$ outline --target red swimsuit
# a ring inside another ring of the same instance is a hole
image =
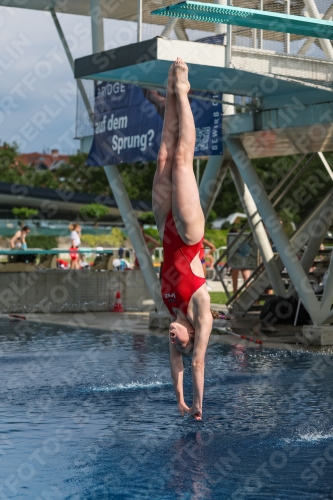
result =
[[[195,256],[198,254],[202,246],[202,240],[193,245],[186,245],[181,238],[178,232],[171,211],[166,218],[163,241],[164,255],[164,260],[162,272],[161,288],[162,298],[170,313],[175,317],[175,314],[172,308],[176,308],[183,312],[186,317],[189,302],[192,296],[202,285],[206,283],[206,279],[195,275],[192,270],[190,265]]]

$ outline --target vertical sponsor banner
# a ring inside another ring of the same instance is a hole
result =
[[[88,166],[100,166],[141,161],[146,162],[156,160],[161,138],[166,100],[165,93],[154,90],[149,90],[133,85],[116,82],[112,83],[106,82],[96,85],[95,98],[95,109],[94,138],[87,162]],[[216,99],[221,100],[221,94],[190,92],[189,98],[196,126],[196,135],[195,156],[222,155],[222,104],[213,100]],[[199,99],[196,96],[204,99]]]

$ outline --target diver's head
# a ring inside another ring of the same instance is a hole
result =
[[[180,352],[184,354],[189,354],[193,350],[194,342],[194,330],[191,324],[188,320],[178,318],[170,324],[169,330],[169,334],[171,343],[175,345],[176,349]]]

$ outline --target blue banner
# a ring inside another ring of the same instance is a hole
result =
[[[86,163],[91,166],[100,166],[141,161],[146,162],[156,160],[161,138],[165,105],[165,93],[154,90],[147,90],[135,85],[115,82],[105,82],[96,85],[95,98],[95,112],[94,135],[93,143]],[[221,94],[190,92],[189,97],[196,128],[196,137],[195,156],[222,155],[222,104],[215,101],[198,99],[196,95],[202,98],[221,100]]]

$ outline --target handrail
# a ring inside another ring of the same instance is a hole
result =
[[[0,255],[25,255],[29,254],[42,255],[55,255],[63,253],[67,253],[70,254],[74,252],[81,253],[81,254],[92,253],[104,254],[113,255],[115,250],[107,249],[94,249],[78,248],[74,250],[66,248],[67,249],[58,248],[60,249],[54,249],[46,250],[40,249],[30,248],[25,250],[20,250],[0,249]]]

